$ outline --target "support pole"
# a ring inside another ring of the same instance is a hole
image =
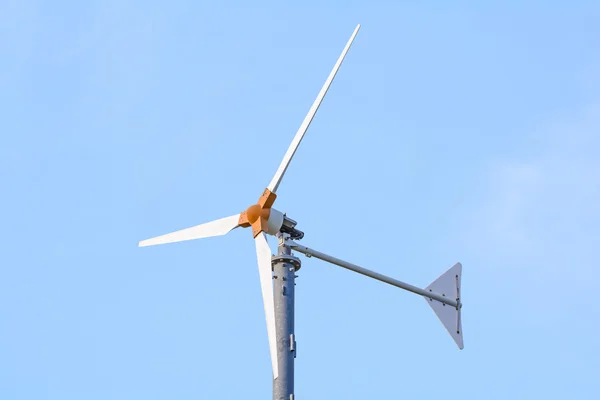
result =
[[[279,234],[278,255],[272,258],[272,265],[274,273],[274,299],[278,365],[278,378],[273,381],[273,400],[294,400],[294,359],[296,355],[296,344],[294,332],[294,315],[295,273],[300,267],[300,260],[292,255],[291,250],[286,244],[284,234]]]

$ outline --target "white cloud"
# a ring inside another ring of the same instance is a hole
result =
[[[591,106],[574,116],[542,126],[527,143],[531,150],[523,157],[493,161],[481,179],[484,190],[483,200],[477,205],[466,210],[469,228],[465,238],[481,256],[492,258],[497,262],[489,263],[497,268],[515,268],[532,278],[564,280],[574,284],[589,285],[591,276],[599,276],[597,265],[600,242],[600,106]],[[558,276],[559,270],[565,273]]]
[[[530,203],[539,187],[542,176],[542,172],[540,166],[534,163],[525,163],[511,162],[509,163],[501,163],[492,167],[488,181],[490,185],[485,205],[478,212],[479,216],[484,218],[479,220],[485,225],[484,230],[491,236],[507,245],[529,245],[530,238],[523,220],[530,211]]]
[[[452,238],[452,252],[458,251],[466,262],[467,272],[465,283],[470,280],[472,299],[489,305],[489,296],[501,299],[504,305],[502,310],[515,310],[511,316],[528,325],[549,328],[576,318],[586,318],[597,313],[594,299],[600,268],[600,106],[591,106],[577,113],[545,124],[523,140],[523,147],[516,156],[492,160],[479,179],[481,197],[466,205],[463,213],[466,229]]]

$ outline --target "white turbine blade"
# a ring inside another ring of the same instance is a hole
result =
[[[280,165],[275,175],[267,188],[275,194],[279,185],[287,169],[289,164],[295,153],[320,105],[330,86],[348,51],[352,43],[360,28],[360,23],[355,29],[351,37],[347,43],[326,81],[317,97],[305,118],[297,132]]]
[[[271,358],[272,362],[273,379],[278,378],[277,344],[276,339],[275,312],[273,294],[273,279],[271,263],[272,254],[265,233],[261,232],[255,239],[257,256],[264,308],[266,318],[268,338]]]
[[[235,215],[213,221],[171,233],[138,242],[140,247],[184,241],[190,240],[224,235],[238,226],[240,215]]]
[[[461,318],[461,310],[444,304],[430,298],[424,297],[457,345],[461,350],[464,348]],[[461,263],[457,263],[429,285],[425,290],[441,294],[453,299],[460,297],[460,293],[462,269]]]

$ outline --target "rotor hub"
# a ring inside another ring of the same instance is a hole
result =
[[[272,225],[278,222],[272,218],[279,216],[275,219],[283,219],[283,215],[275,210],[271,213],[271,208],[276,198],[275,193],[272,193],[269,189],[265,189],[262,195],[259,199],[257,203],[250,206],[243,212],[240,215],[238,226],[243,227],[252,227],[253,235],[255,237],[262,232],[273,234],[271,231],[275,229],[279,231],[279,227],[275,228],[269,228],[270,220]]]
[[[265,218],[268,219],[270,214],[270,208],[264,208],[259,204],[252,205],[245,211],[247,219],[250,224],[253,224],[261,218]]]

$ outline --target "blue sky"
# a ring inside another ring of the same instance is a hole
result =
[[[293,136],[357,22],[363,27],[279,188],[276,207],[295,219],[306,234],[302,244],[423,287],[459,260],[463,265],[465,350],[459,351],[423,299],[318,260],[304,258],[297,287],[296,332],[297,339],[296,396],[307,399],[347,398],[592,399],[600,388],[597,288],[600,233],[600,58],[598,54],[600,6],[595,2],[443,2],[304,2],[295,6],[275,3],[119,1],[49,2],[0,0],[0,222],[0,399],[126,399],[271,398],[271,371],[256,262],[250,232],[240,229],[223,238],[138,249],[139,240],[240,212],[255,201],[269,182]]]

